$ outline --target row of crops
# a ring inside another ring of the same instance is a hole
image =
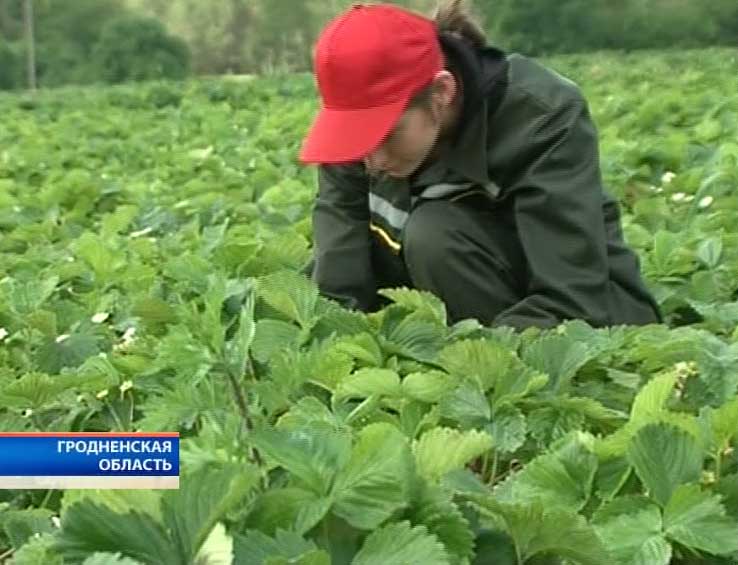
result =
[[[296,152],[316,105],[310,76],[266,79],[227,78],[106,88],[67,89],[0,98],[0,431],[180,431],[182,488],[176,491],[0,490],[0,559],[22,565],[72,564],[459,565],[465,564],[660,565],[735,564],[738,560],[738,63],[736,50],[713,50],[572,56],[545,61],[582,85],[599,128],[604,182],[621,203],[625,236],[641,257],[642,270],[665,315],[665,325],[595,329],[574,320],[554,330],[487,328],[470,319],[448,326],[443,303],[429,294],[406,289],[384,290],[392,304],[372,315],[349,311],[323,298],[301,272],[310,258],[314,170],[297,166]]]

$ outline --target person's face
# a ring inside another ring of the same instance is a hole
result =
[[[427,157],[439,136],[447,110],[455,91],[455,85],[449,84],[449,77],[452,82],[453,76],[443,70],[442,79],[436,78],[436,87],[427,104],[420,106],[412,106],[406,109],[379,147],[364,157],[363,161],[369,173],[375,175],[384,174],[397,178],[407,177],[415,171]]]
[[[431,149],[438,135],[439,123],[427,108],[421,107],[414,107],[406,110],[379,147],[373,151],[364,158],[364,163],[371,174],[386,174],[392,177],[401,178],[409,176],[423,161]]]

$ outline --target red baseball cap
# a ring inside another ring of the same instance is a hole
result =
[[[379,146],[404,111],[411,98],[431,82],[437,72],[443,69],[443,58],[434,21],[396,6],[385,4],[355,4],[328,24],[319,37],[315,50],[315,72],[322,105],[303,143],[299,157],[303,163],[345,163],[359,160]]]

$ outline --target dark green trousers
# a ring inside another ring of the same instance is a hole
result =
[[[484,196],[470,195],[458,200],[427,200],[416,206],[411,213],[404,228],[401,253],[396,254],[377,237],[374,238],[372,258],[379,287],[406,286],[432,292],[445,302],[451,323],[467,318],[477,318],[483,323],[490,323],[497,314],[524,298],[525,281],[525,267],[524,254],[514,233],[515,227],[506,221],[509,215],[496,213]]]
[[[404,227],[401,251],[397,253],[387,246],[378,235],[372,236],[372,262],[377,288],[405,286],[431,292],[441,298],[446,305],[450,324],[466,318],[475,318],[485,325],[491,324],[498,315],[525,298],[530,276],[524,253],[515,227],[512,201],[493,204],[484,195],[472,193],[456,200],[422,200],[411,212]],[[632,282],[639,276],[635,256],[623,246],[611,250],[611,278],[608,302],[601,307],[610,309],[613,324],[646,324],[662,321],[657,305],[644,286]],[[534,320],[529,325],[552,326],[552,320],[541,318],[540,324]],[[383,306],[389,301],[378,296],[373,311]],[[312,272],[310,265],[306,272]]]

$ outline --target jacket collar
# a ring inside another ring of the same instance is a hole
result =
[[[506,90],[508,78],[508,63],[506,53],[494,47],[487,47],[479,51],[468,45],[466,41],[448,33],[438,35],[445,54],[451,60],[459,71],[464,93],[464,100],[457,129],[443,142],[440,158],[423,169],[411,182],[412,187],[421,187],[442,182],[450,169],[465,178],[486,186],[491,182],[488,173],[487,126],[489,119],[499,107]]]

